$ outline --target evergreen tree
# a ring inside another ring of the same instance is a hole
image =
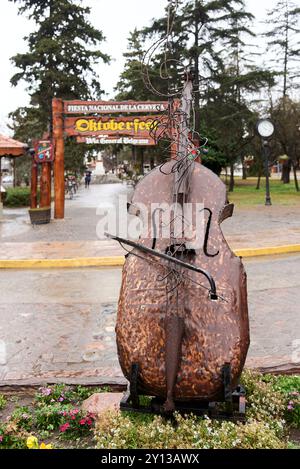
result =
[[[299,166],[300,154],[300,134],[299,130],[300,116],[300,103],[293,101],[288,97],[282,97],[274,107],[271,114],[271,117],[275,124],[276,128],[276,138],[278,145],[277,156],[287,155],[289,158],[288,163],[290,167],[290,170],[293,169],[296,190],[299,191],[299,184],[297,178],[297,170]],[[290,183],[289,179],[283,182]]]
[[[20,70],[11,78],[11,82],[14,87],[22,80],[26,81],[28,91],[31,97],[31,107],[16,111],[11,117],[15,118],[22,124],[28,125],[35,115],[34,121],[39,123],[45,132],[51,121],[51,105],[53,96],[65,99],[88,99],[94,97],[100,97],[101,91],[99,80],[94,70],[94,65],[100,60],[108,62],[110,58],[99,50],[99,45],[104,39],[102,32],[94,28],[87,19],[91,8],[83,7],[73,0],[9,0],[20,4],[19,13],[28,15],[37,25],[37,30],[31,33],[25,38],[29,48],[28,52],[15,55],[12,59],[14,66]]]
[[[142,47],[142,42],[141,33],[135,28],[133,32],[130,33],[128,40],[127,52],[123,54],[125,61],[124,69],[114,90],[117,92],[116,99],[119,100],[144,100],[157,99],[157,96],[153,96],[146,87],[142,75],[142,63],[145,52]]]
[[[268,47],[276,53],[276,58],[274,58],[273,63],[276,64],[274,68],[279,71],[282,78],[282,97],[287,96],[290,89],[296,85],[296,80],[299,79],[298,63],[300,55],[300,29],[299,25],[300,17],[300,7],[298,7],[290,0],[279,0],[274,6],[272,10],[268,12],[268,19],[265,23],[270,26],[270,30],[265,35],[268,39]]]
[[[281,78],[280,87],[280,94],[283,98],[287,98],[293,89],[299,87],[299,73],[300,41],[300,29],[299,25],[300,17],[300,8],[290,0],[279,0],[275,5],[273,10],[268,12],[268,19],[266,23],[270,27],[269,31],[265,34],[268,40],[269,49],[276,55],[272,61],[274,69],[276,70]],[[286,184],[290,182],[290,175],[292,167],[294,168],[294,162],[289,158],[283,163],[282,180]],[[289,100],[283,99],[278,106],[284,106]],[[285,111],[281,108],[281,112]]]
[[[188,0],[185,2],[179,2],[179,7],[174,20],[173,34],[170,38],[173,56],[176,56],[177,60],[192,66],[195,72],[195,127],[198,132],[200,129],[200,105],[201,101],[206,99],[206,90],[213,86],[214,78],[222,66],[222,59],[220,55],[220,44],[224,39],[232,37],[232,29],[226,26],[234,18],[249,18],[251,15],[243,10],[244,0]],[[163,38],[166,33],[167,18],[154,21],[151,27],[143,29],[144,37],[153,38]]]
[[[152,100],[156,101],[161,98],[152,90],[147,87],[147,78],[144,76],[145,72],[143,65],[145,55],[143,36],[141,32],[136,29],[129,34],[127,51],[123,55],[125,59],[124,69],[115,88],[116,94],[116,100]],[[152,168],[154,165],[154,161],[159,162],[163,160],[165,152],[163,143],[159,142],[158,146],[151,148],[144,148],[132,146],[132,159],[135,163],[135,170],[142,174],[143,172],[143,161],[146,153],[150,160]],[[160,75],[161,73],[160,66],[162,58],[161,55],[154,57],[154,61],[146,68],[150,78],[152,86],[161,93],[168,94],[168,84],[167,80],[163,80]]]
[[[230,168],[230,179],[229,192],[234,190],[234,167],[237,160],[241,160],[243,168],[243,177],[246,178],[244,163],[244,159],[249,155],[250,143],[254,135],[253,130],[257,115],[254,111],[254,104],[257,104],[256,93],[261,91],[263,87],[274,81],[271,73],[261,69],[255,64],[256,54],[247,42],[256,36],[249,27],[254,18],[252,14],[245,11],[244,2],[240,2],[238,8],[223,16],[222,20],[224,24],[217,34],[221,45],[220,56],[222,60],[221,65],[213,78],[217,86],[209,90],[208,95],[207,114],[210,124],[214,126],[219,137],[219,145],[225,155]]]
[[[182,87],[182,78],[180,64],[190,64],[195,72],[195,129],[202,134],[214,135],[211,147],[211,156],[204,157],[203,162],[220,170],[217,163],[218,157],[222,166],[226,160],[232,169],[231,190],[234,184],[233,173],[236,160],[247,156],[249,145],[254,133],[253,129],[257,116],[253,109],[255,103],[251,102],[252,96],[267,84],[274,82],[271,73],[261,70],[255,66],[255,56],[247,43],[247,36],[253,41],[254,35],[249,25],[253,19],[253,15],[246,11],[244,0],[188,0],[179,2],[176,14],[174,8],[169,16],[153,21],[151,26],[141,31],[139,43],[131,41],[131,58],[128,54],[123,77],[127,80],[126,85],[137,83],[138,87],[132,86],[131,91],[135,90],[138,96],[144,84],[136,79],[137,66],[141,60],[141,44],[149,41],[163,46],[154,51],[151,62],[150,77],[155,88],[162,93],[165,89],[165,83],[159,86],[159,75],[160,65],[166,61],[172,89]],[[166,33],[169,23],[173,23],[172,31],[167,38]],[[137,61],[132,61],[133,56]],[[170,64],[174,64],[172,70]]]
[[[204,129],[208,129],[208,133],[216,134],[218,151],[214,153],[214,159],[220,155],[220,163],[224,164],[224,154],[233,171],[234,164],[238,157],[243,157],[243,151],[249,138],[245,139],[244,136],[253,125],[253,114],[247,103],[250,94],[260,89],[271,75],[256,68],[253,63],[254,53],[250,58],[248,48],[244,38],[254,36],[248,24],[253,20],[253,16],[245,10],[244,0],[188,0],[180,3],[174,22],[173,32],[169,40],[172,46],[172,53],[183,63],[191,65],[195,72],[195,129],[202,134]],[[162,39],[166,33],[167,19],[155,20],[150,27],[143,30],[144,36],[153,40]],[[225,148],[224,137],[227,141],[226,133],[232,124],[234,129],[231,136],[229,146]],[[206,157],[203,162],[208,161],[210,157]],[[158,59],[158,55],[154,58],[153,63]],[[231,183],[233,189],[233,177]]]

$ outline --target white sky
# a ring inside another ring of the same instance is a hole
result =
[[[94,26],[102,30],[106,38],[106,42],[102,44],[101,50],[108,53],[113,59],[112,63],[108,66],[100,65],[97,70],[100,76],[102,88],[106,91],[107,95],[103,99],[113,97],[113,89],[118,80],[124,64],[122,53],[126,51],[128,34],[135,27],[139,28],[150,23],[152,18],[163,16],[167,0],[84,0],[84,3],[92,8],[90,20]],[[26,51],[26,43],[22,39],[32,31],[34,25],[24,16],[19,16],[17,6],[7,0],[0,0],[0,15],[1,24],[0,33],[0,63],[1,67],[0,82],[0,132],[8,132],[6,125],[8,121],[8,113],[14,110],[18,107],[27,105],[29,101],[25,83],[21,83],[16,87],[11,87],[10,79],[16,71],[10,63],[10,57],[18,53]],[[275,0],[246,0],[247,9],[256,16],[255,28],[257,32],[261,32],[264,26],[259,22],[265,18],[265,12],[274,6]]]

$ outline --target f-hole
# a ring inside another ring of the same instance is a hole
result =
[[[218,252],[214,254],[210,254],[208,251],[208,244],[210,231],[212,218],[213,213],[211,212],[213,211],[208,208],[205,208],[200,211],[206,211],[210,214],[209,215],[206,227],[205,237],[203,246],[203,250],[206,256],[212,258],[217,257],[220,251],[216,251]]]

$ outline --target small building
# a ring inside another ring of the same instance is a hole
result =
[[[19,157],[25,155],[28,148],[26,144],[19,142],[9,137],[0,134],[0,189],[2,186],[2,158],[5,162],[5,168],[7,168],[7,161],[13,158]],[[2,202],[1,189],[0,191],[0,218],[2,215],[3,206]]]

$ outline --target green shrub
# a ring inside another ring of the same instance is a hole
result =
[[[285,422],[286,401],[284,396],[278,391],[274,387],[272,383],[268,382],[262,374],[246,370],[242,375],[241,382],[244,386],[246,390],[247,410],[247,419],[254,421],[263,422],[270,426],[275,431],[276,435],[280,437],[282,434]]]
[[[37,403],[44,405],[50,404],[56,402],[66,404],[71,403],[74,399],[74,394],[71,389],[71,388],[63,384],[58,384],[51,386],[41,387],[35,397]]]
[[[60,425],[64,424],[64,412],[68,412],[72,406],[71,404],[67,404],[63,405],[57,402],[50,404],[40,404],[35,412],[35,423],[37,428],[42,430],[51,431],[59,429]]]
[[[8,188],[4,198],[4,205],[8,207],[26,207],[30,206],[30,192],[31,194],[30,188],[26,187],[17,187],[15,188]]]
[[[92,395],[96,393],[107,392],[111,392],[111,388],[108,386],[104,386],[101,388],[90,387],[78,385],[76,386],[75,386],[73,390],[74,396],[76,396],[78,401],[87,399],[88,398]]]
[[[277,437],[274,431],[262,422],[251,421],[245,425],[231,422],[223,422],[213,421],[207,418],[202,419],[191,416],[187,418],[175,414],[175,425],[159,416],[154,416],[151,421],[147,420],[138,424],[131,417],[115,412],[108,412],[100,417],[97,423],[95,431],[95,438],[98,449],[206,449],[283,449],[287,447],[285,440]]]
[[[264,378],[272,384],[273,388],[283,396],[285,401],[285,418],[291,426],[296,428],[300,428],[300,376],[278,376],[268,375]]]
[[[19,427],[17,422],[10,416],[5,423],[0,423],[0,449],[26,449],[26,440],[29,434],[24,429]]]
[[[86,399],[95,393],[106,392],[110,391],[109,387],[98,388],[76,385],[78,386],[69,386],[62,384],[57,384],[44,387],[40,387],[38,391],[35,396],[36,402],[39,404],[51,404],[57,402],[64,404],[68,404],[70,403],[75,405]]]
[[[94,423],[95,418],[93,414],[85,412],[69,403],[64,405],[56,401],[55,403],[46,405],[40,404],[39,405],[35,412],[35,423],[38,430],[44,432],[50,432],[59,430],[60,434],[60,438],[69,439],[74,439],[88,435]]]
[[[78,438],[88,436],[94,424],[95,419],[95,415],[89,412],[87,413],[77,408],[73,408],[68,411],[63,412],[63,422],[59,428],[61,438],[70,439],[74,440]]]
[[[0,449],[26,449],[26,440],[28,436],[28,433],[22,429],[19,429],[17,425],[14,421],[9,419],[6,423],[0,423]]]
[[[22,429],[28,431],[30,431],[32,427],[33,423],[33,417],[31,412],[28,407],[16,407],[11,416],[11,420],[16,424],[18,429]]]

